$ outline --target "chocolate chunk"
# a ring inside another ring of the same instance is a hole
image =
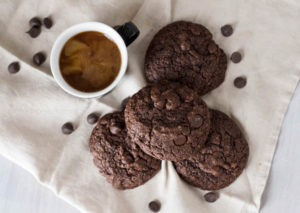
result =
[[[41,27],[33,26],[30,30],[25,33],[28,33],[32,38],[36,38],[41,32]]]
[[[46,17],[48,18],[44,18],[43,23],[46,28],[50,29],[53,25],[53,23],[50,17]]]
[[[185,144],[186,142],[186,136],[182,135],[179,135],[174,141],[175,145],[180,146]]]
[[[115,124],[111,126],[110,125],[110,129],[109,127],[111,133],[115,135],[119,134],[120,132],[121,134],[121,128],[117,125]]]
[[[180,44],[180,46],[181,50],[185,51],[190,49],[190,44],[188,42],[184,42]]]
[[[9,73],[13,74],[17,73],[20,69],[20,65],[19,62],[11,62],[13,63],[9,64],[8,69]]]
[[[150,210],[154,212],[158,212],[160,210],[161,206],[160,202],[158,201],[151,201],[148,206]]]
[[[218,49],[216,44],[213,42],[211,42],[208,46],[208,50],[210,54],[211,54],[215,53]]]
[[[233,33],[233,29],[231,25],[227,24],[228,25],[225,25],[221,27],[221,32],[223,36],[228,37],[232,35]]]
[[[72,123],[68,122],[64,124],[61,129],[63,134],[67,134],[67,135],[72,133],[74,131],[74,127],[73,127]]]
[[[40,18],[36,17],[32,17],[34,18],[30,19],[29,24],[31,27],[41,27],[42,24]]]
[[[242,59],[242,57],[241,53],[237,52],[233,52],[235,53],[232,53],[231,58],[230,58],[233,63],[239,63]]]
[[[242,77],[237,77],[234,81],[234,86],[238,88],[242,88],[245,87],[245,86],[247,82],[246,78]]]
[[[33,60],[34,64],[38,65],[38,66],[44,63],[46,59],[46,57],[44,53],[43,52],[39,52],[37,53],[33,56]]]
[[[209,192],[205,194],[204,197],[207,202],[215,202],[219,197],[217,193],[215,192]]]
[[[87,122],[90,124],[94,124],[98,121],[99,117],[99,114],[97,113],[92,113],[88,115],[87,118]]]
[[[195,128],[197,128],[201,127],[201,126],[203,123],[203,119],[201,115],[197,114],[191,119],[190,123],[191,121],[191,126]]]
[[[121,109],[124,110],[125,109],[128,102],[130,98],[131,97],[128,97],[124,99],[121,104]]]

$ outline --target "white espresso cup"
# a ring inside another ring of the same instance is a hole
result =
[[[91,98],[100,97],[109,92],[119,83],[121,79],[124,75],[126,71],[128,62],[128,55],[126,46],[130,44],[137,38],[139,34],[139,30],[137,28],[132,22],[128,22],[121,26],[117,26],[113,28],[105,24],[97,22],[87,22],[72,26],[61,33],[57,38],[52,48],[50,58],[50,63],[51,71],[55,80],[62,89],[68,93],[74,96],[82,98]],[[67,83],[63,77],[60,68],[59,64],[61,52],[65,44],[69,39],[78,34],[86,31],[94,31],[99,32],[105,35],[105,36],[116,44],[120,52],[121,58],[121,65],[118,74],[112,83],[106,87],[98,91],[92,92],[86,92],[80,91],[74,88]]]

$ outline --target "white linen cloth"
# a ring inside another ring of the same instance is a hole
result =
[[[300,2],[296,0],[263,0],[259,1],[243,0],[188,0],[151,0],[143,2],[142,0],[126,1],[110,0],[36,1],[32,0],[20,1],[1,0],[0,8],[0,153],[27,170],[59,196],[83,212],[116,213],[148,212],[148,202],[157,199],[162,203],[161,213],[185,213],[204,212],[208,213],[223,212],[238,212],[247,213],[258,212],[261,198],[267,179],[281,125],[289,102],[300,76],[300,29],[299,25],[300,15]],[[210,107],[221,110],[235,119],[242,128],[251,148],[247,167],[240,177],[231,185],[219,191],[220,197],[218,201],[212,204],[205,202],[203,196],[206,192],[185,183],[179,178],[170,162],[163,162],[161,171],[146,184],[132,190],[120,191],[113,188],[98,172],[92,162],[92,158],[88,148],[88,139],[93,127],[86,122],[87,115],[95,111],[104,114],[117,109],[123,98],[133,94],[146,84],[143,75],[143,64],[145,52],[150,41],[155,33],[166,24],[178,20],[188,20],[205,25],[213,34],[215,40],[228,55],[237,50],[243,52],[243,60],[238,64],[229,63],[225,81],[222,85],[204,97]],[[86,100],[73,97],[62,91],[52,78],[48,60],[42,67],[36,67],[31,63],[33,54],[42,50],[49,56],[52,44],[59,33],[71,25],[87,21],[99,21],[113,26],[131,20],[140,28],[141,35],[129,48],[129,65],[127,73],[115,90],[103,98]],[[28,21],[35,16],[45,17],[50,15],[55,24],[50,30],[43,28],[41,35],[34,40],[25,33],[29,28]],[[67,121],[75,123],[76,129],[71,135],[62,135],[60,128]],[[234,33],[230,38],[223,37],[220,32],[220,27],[228,23],[233,25]],[[242,89],[236,89],[233,85],[233,80],[239,76],[247,77],[247,86]],[[14,61],[20,61],[21,69],[19,73],[13,75],[8,73],[7,66]]]

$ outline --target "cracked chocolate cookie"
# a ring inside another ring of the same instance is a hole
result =
[[[191,88],[196,90],[201,95],[203,95],[219,86],[224,80],[227,67],[227,58],[224,52],[212,39],[212,34],[204,26],[190,22],[184,21],[177,21],[166,26],[159,31],[154,37],[148,48],[145,59],[144,71],[147,81],[151,83],[170,81],[180,82],[187,85]]]
[[[212,127],[204,148],[200,151],[198,155],[183,161],[173,163],[177,172],[184,180],[190,184],[205,190],[217,190],[225,187],[229,185],[234,181],[235,181],[245,167],[248,159],[249,151],[248,144],[237,125],[225,114],[219,111],[211,110],[212,122]]]
[[[206,140],[210,129],[210,113],[205,103],[198,94],[186,86],[181,85],[177,83],[171,83],[169,84],[163,84],[148,86],[143,88],[130,99],[126,106],[124,114],[128,133],[131,137],[141,148],[146,153],[158,159],[165,160],[179,161],[187,158],[195,152],[199,151]]]
[[[161,165],[161,161],[150,156],[145,153],[128,137],[126,128],[125,127],[123,112],[115,112],[106,115],[99,120],[96,127],[93,130],[90,139],[89,146],[94,158],[94,164],[98,167],[100,172],[105,176],[108,182],[118,189],[130,189],[143,184],[155,175],[160,169]]]

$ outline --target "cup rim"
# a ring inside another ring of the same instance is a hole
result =
[[[107,93],[111,91],[119,83],[121,79],[125,74],[128,63],[128,55],[126,46],[124,41],[117,31],[111,27],[103,23],[97,22],[85,22],[83,23],[77,24],[70,27],[63,31],[56,39],[52,47],[50,58],[50,65],[52,74],[55,80],[62,89],[66,92],[74,96],[82,98],[94,98],[102,96]],[[108,86],[98,91],[94,92],[84,92],[76,89],[67,83],[63,77],[59,67],[59,62],[61,51],[66,42],[73,36],[83,32],[87,32],[88,31],[94,31],[103,33],[106,37],[113,41],[118,47],[121,55],[121,66],[118,74],[112,83]]]

